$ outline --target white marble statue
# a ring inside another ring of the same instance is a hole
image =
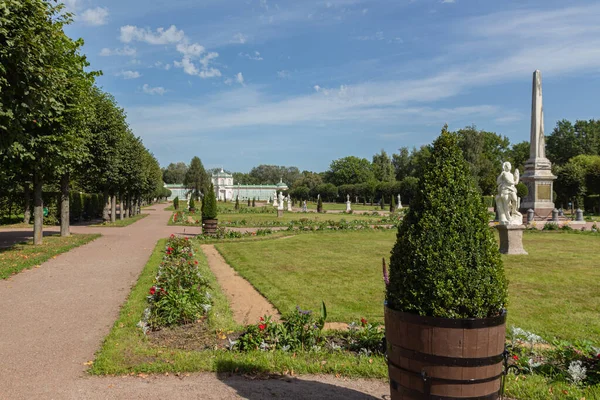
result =
[[[401,197],[399,193],[397,196],[397,209],[400,210],[402,209]]]
[[[278,207],[278,198],[277,193],[275,190],[273,193],[273,207]]]
[[[292,211],[292,203],[290,195],[288,194],[287,198],[286,202],[287,200],[287,211]]]
[[[307,212],[307,203],[305,199],[302,204],[302,212]]]
[[[511,171],[511,164],[508,162],[504,162],[502,167],[503,169],[502,173],[498,176],[497,181],[498,193],[495,198],[499,219],[499,223],[503,225],[523,225],[523,219],[522,215],[518,210],[519,198],[518,200],[516,186],[519,182],[520,174],[518,169],[515,170],[514,175]]]
[[[350,212],[351,210],[351,205],[350,198],[349,194],[347,194],[346,211],[346,212]]]
[[[282,192],[280,192],[278,198],[278,210],[283,210],[284,208],[284,198]]]

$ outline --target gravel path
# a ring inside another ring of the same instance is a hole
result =
[[[165,225],[171,213],[164,210],[165,205],[156,205],[154,210],[148,210],[149,216],[125,228],[71,227],[74,233],[103,233],[99,239],[48,261],[39,268],[27,270],[0,282],[0,395],[0,399],[120,399],[174,398],[183,399],[233,399],[237,398],[260,399],[275,397],[293,399],[364,399],[383,398],[389,394],[388,384],[380,381],[364,380],[346,380],[328,376],[306,376],[298,379],[261,381],[234,377],[220,377],[210,373],[191,374],[185,377],[163,376],[119,377],[89,377],[86,373],[86,363],[91,360],[116,319],[120,308],[148,259],[157,240],[172,234],[199,234],[199,228]]]

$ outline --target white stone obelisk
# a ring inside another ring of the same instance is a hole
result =
[[[549,216],[554,208],[553,197],[553,182],[556,178],[551,171],[551,162],[546,158],[545,149],[544,125],[541,72],[537,69],[533,74],[530,143],[530,157],[525,164],[524,173],[520,178],[528,186],[528,194],[521,202],[521,211],[526,213],[528,209],[533,209],[536,215],[545,218]]]

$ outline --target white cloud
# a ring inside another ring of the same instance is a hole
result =
[[[286,70],[280,70],[282,71],[277,71],[277,74],[278,78],[283,78],[281,79],[289,78],[290,76],[290,72]]]
[[[171,64],[167,63],[167,64],[162,63],[164,62],[158,61],[156,63],[155,61],[154,67],[157,68],[166,70],[170,70],[171,68]]]
[[[224,81],[225,84],[227,85],[231,85],[233,81],[231,78],[226,78]]]
[[[377,31],[376,33],[372,35],[362,36],[358,36],[357,39],[363,41],[368,41],[372,40],[379,41],[385,40],[385,36],[383,32],[384,31]]]
[[[178,68],[183,68],[184,72],[189,75],[198,75],[199,71],[190,59],[190,58],[184,56],[181,62],[175,61],[174,62],[174,66]]]
[[[206,49],[202,46],[196,43],[190,44],[183,43],[179,43],[176,47],[177,51],[183,54],[183,55],[191,58],[200,56],[205,50]]]
[[[236,33],[233,37],[232,42],[235,43],[245,44],[247,41],[247,37],[241,33]]]
[[[240,72],[238,72],[235,77],[237,83],[244,85],[244,78],[242,73]]]
[[[204,70],[203,70],[197,75],[200,76],[202,78],[208,78],[219,77],[221,76],[221,72],[217,69],[213,68],[209,68]]]
[[[81,15],[81,20],[88,25],[97,26],[103,25],[107,23],[107,18],[109,14],[108,9],[101,7],[97,7],[97,8],[85,10]]]
[[[101,56],[135,56],[136,54],[136,49],[128,46],[121,48],[109,49],[111,48],[103,48],[99,54]]]
[[[183,42],[185,37],[183,30],[178,30],[175,25],[172,25],[167,29],[160,27],[156,29],[156,32],[152,32],[147,28],[138,28],[137,26],[127,25],[120,28],[120,40],[124,43],[129,43],[135,41],[143,42],[154,45],[174,44]]]
[[[321,89],[322,88],[318,85],[314,85],[314,87],[313,87],[316,92],[319,92]]]
[[[241,57],[245,57],[251,60],[262,61],[263,59],[263,58],[260,53],[261,52],[256,51],[255,50],[253,54],[245,53],[239,53],[238,55]]]
[[[147,94],[154,95],[162,95],[167,92],[165,88],[163,87],[150,87],[148,84],[144,84],[142,88],[143,92]]]
[[[124,78],[125,79],[136,79],[140,77],[141,77],[141,75],[138,71],[124,70],[120,72],[115,75],[120,76]]]

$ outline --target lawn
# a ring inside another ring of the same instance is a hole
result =
[[[376,378],[386,378],[387,369],[382,356],[360,357],[339,353],[323,354],[310,352],[296,353],[251,351],[246,353],[217,350],[189,351],[153,344],[137,325],[147,305],[146,298],[155,276],[165,248],[165,239],[158,241],[152,255],[122,309],[118,318],[98,353],[90,369],[90,373],[99,375],[106,374],[125,374],[133,372],[151,372],[155,373],[205,371],[247,373],[338,373],[348,376],[360,376]],[[210,269],[202,252],[197,248],[196,256],[201,274],[208,279],[213,302],[213,306],[207,320],[210,328],[215,337],[239,328],[233,321],[228,302]]]
[[[91,225],[91,226],[104,227],[125,227],[130,225],[148,216],[150,214],[146,214],[142,213],[141,214],[137,214],[131,217],[125,218],[121,220],[117,218],[115,222],[114,223],[110,222],[103,223]]]
[[[376,231],[324,232],[296,236],[282,240],[269,240],[239,243],[234,242],[217,244],[217,248],[229,263],[281,311],[286,312],[297,305],[317,310],[322,299],[327,303],[330,321],[349,322],[363,317],[377,321],[383,321],[384,287],[381,270],[382,257],[388,258],[395,239],[395,231]],[[555,337],[569,340],[588,339],[600,344],[600,298],[597,293],[600,279],[600,269],[597,265],[600,235],[594,235],[558,232],[525,232],[524,244],[529,256],[503,256],[507,276],[509,280],[509,324],[534,332],[548,339]]]
[[[42,245],[34,246],[32,241],[25,243],[20,243],[5,249],[0,249],[0,279],[4,279],[23,270],[38,266],[49,259],[74,248],[85,244],[99,237],[99,234],[74,234],[68,237],[52,236],[44,237]]]

